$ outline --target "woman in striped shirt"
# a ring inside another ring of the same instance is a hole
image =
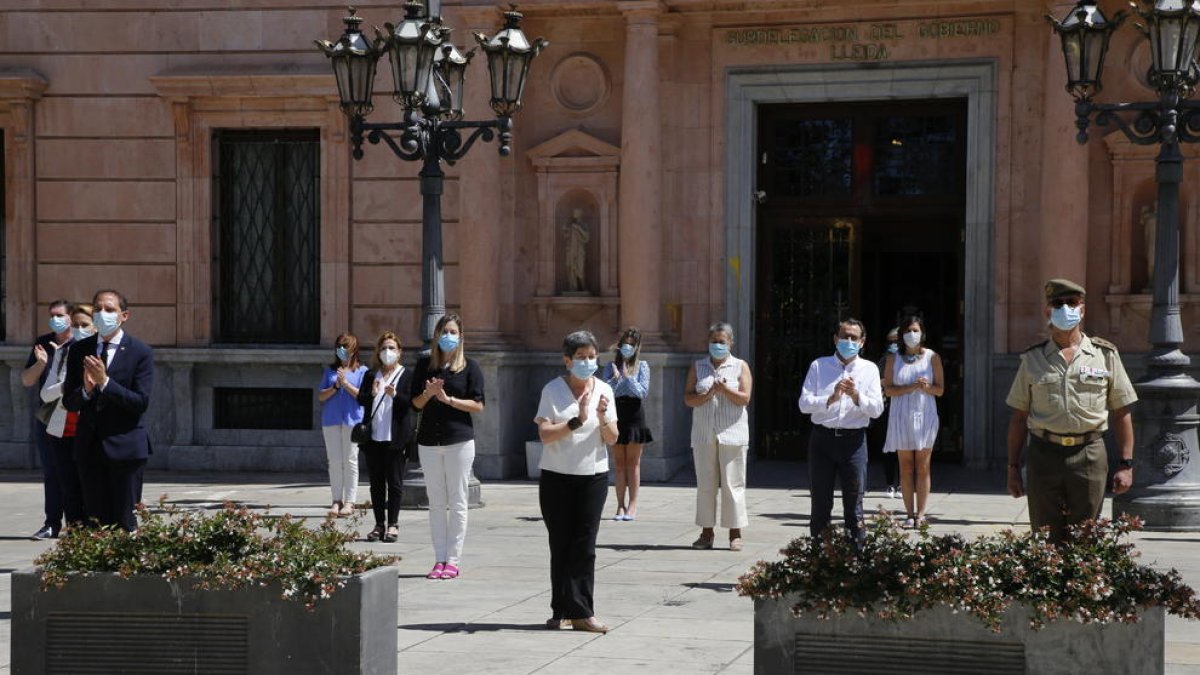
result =
[[[748,524],[744,495],[746,479],[746,459],[749,443],[749,431],[747,409],[751,397],[752,377],[749,365],[731,354],[734,338],[732,325],[720,321],[709,328],[708,356],[695,362],[688,373],[685,388],[685,403],[693,409],[691,438],[697,482],[696,524],[703,528],[700,537],[691,545],[698,549],[711,549],[714,543],[718,490],[721,495],[721,526],[729,529],[729,550],[740,551],[742,547],[741,528]]]

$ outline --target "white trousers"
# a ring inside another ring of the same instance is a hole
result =
[[[358,464],[359,447],[351,439],[352,426],[348,425],[323,426],[332,498],[332,501],[348,504],[356,503],[359,477]]]
[[[717,497],[719,491],[721,498],[721,528],[744,528],[748,523],[745,499],[747,445],[731,445],[719,444],[715,439],[710,442],[693,448],[693,453],[697,484],[696,514],[695,524],[704,528],[716,527]]]
[[[418,446],[420,461],[424,474],[429,504],[429,516],[431,535],[436,561],[459,566],[468,520],[468,484],[475,455],[474,439],[460,443],[442,446]]]

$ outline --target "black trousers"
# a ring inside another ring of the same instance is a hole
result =
[[[594,616],[593,599],[596,554],[595,549],[600,520],[608,492],[608,473],[589,475],[572,475],[542,470],[539,483],[539,500],[542,514],[548,533],[551,558],[551,607],[553,616],[562,619],[584,619]]]
[[[49,438],[56,461],[56,466],[65,520],[68,525],[78,525],[84,522],[83,492],[79,472],[74,459],[74,437],[59,438],[50,436]]]
[[[402,450],[390,448],[390,443],[371,441],[360,446],[364,452],[369,475],[370,493],[376,525],[384,525],[393,526],[397,524],[401,504],[402,490],[402,479],[406,462]]]
[[[831,522],[835,483],[839,478],[842,495],[844,523],[848,534],[855,542],[861,544],[865,538],[865,532],[862,528],[863,512],[863,500],[867,470],[867,449],[865,429],[851,430],[833,430],[820,425],[814,425],[809,444],[809,460],[811,503],[810,535],[817,539]]]
[[[118,525],[131,532],[138,528],[134,508],[141,500],[143,474],[146,460],[119,461],[108,458],[97,441],[91,448],[76,448],[76,460],[82,488],[84,511],[87,519],[103,525]]]

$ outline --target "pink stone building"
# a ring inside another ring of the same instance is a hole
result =
[[[868,323],[867,356],[878,356],[884,334],[905,307],[925,313],[932,345],[949,364],[939,456],[983,470],[1003,463],[1004,397],[1020,350],[1042,337],[1040,286],[1048,277],[1065,276],[1087,284],[1089,332],[1114,339],[1139,371],[1150,307],[1144,210],[1154,207],[1153,152],[1100,128],[1080,147],[1059,47],[1043,18],[1070,5],[1042,0],[861,0],[526,0],[524,31],[552,42],[533,64],[510,158],[481,146],[448,171],[444,207],[448,306],[465,316],[467,350],[485,366],[489,400],[479,425],[478,475],[487,479],[522,474],[539,387],[559,370],[558,344],[573,328],[590,327],[606,347],[627,324],[642,328],[655,379],[648,413],[656,439],[643,464],[648,479],[665,479],[689,462],[683,374],[705,347],[707,325],[727,319],[756,375],[754,452],[761,457],[801,457],[807,428],[794,403],[808,360],[829,350],[834,318],[854,314]],[[369,344],[382,330],[395,330],[410,347],[419,344],[421,207],[415,167],[376,145],[354,162],[330,67],[311,41],[340,35],[345,6],[284,0],[6,0],[0,8],[0,131],[3,135],[2,365],[9,384],[0,391],[0,463],[31,466],[31,398],[16,378],[53,299],[84,300],[101,285],[124,289],[133,305],[129,330],[156,346],[158,378],[150,415],[158,466],[176,469],[302,469],[324,461],[313,391],[336,334],[349,329]],[[1200,200],[1184,188],[1181,292],[1190,349],[1200,320]],[[1114,37],[1103,99],[1145,98],[1146,44],[1130,29]],[[443,11],[460,47],[500,24],[496,4],[471,0],[444,0]],[[572,289],[565,271],[563,229],[577,211],[588,235],[584,290]],[[490,116],[483,58],[468,72],[467,117]],[[373,120],[398,120],[388,65],[380,63]],[[399,2],[358,5],[369,26],[400,18]],[[1196,152],[1187,147],[1186,186],[1197,185]]]

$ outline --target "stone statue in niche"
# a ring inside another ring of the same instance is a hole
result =
[[[566,292],[570,294],[583,294],[587,292],[587,250],[590,239],[590,234],[588,228],[582,221],[583,211],[577,208],[572,211],[572,218],[562,229],[565,252],[564,258],[567,275]]]
[[[1140,210],[1140,224],[1143,232],[1147,267],[1147,288],[1152,291],[1154,283],[1155,259],[1157,220],[1156,206],[1143,205]]]

